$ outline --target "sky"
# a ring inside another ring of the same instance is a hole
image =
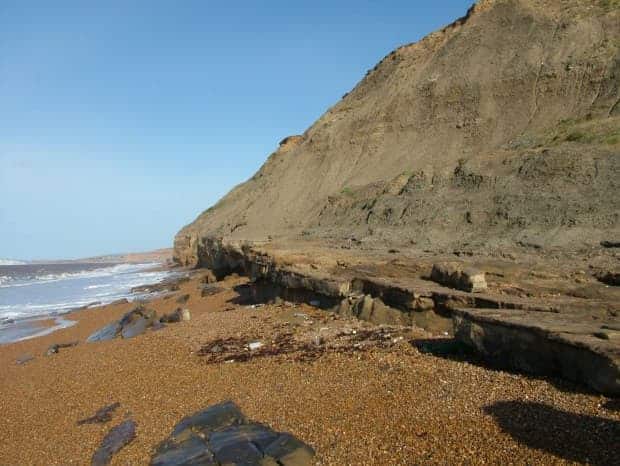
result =
[[[383,57],[402,44],[413,42],[464,15],[473,0],[397,1],[344,0],[278,1],[140,0],[55,1],[1,0],[0,5],[0,258],[35,259],[75,258],[170,247],[175,233],[237,184],[251,177],[284,136],[301,133],[347,92]]]

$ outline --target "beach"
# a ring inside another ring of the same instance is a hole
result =
[[[316,450],[316,464],[334,465],[389,464],[568,464],[572,463],[613,464],[618,458],[614,445],[620,434],[620,414],[617,400],[591,393],[572,383],[494,370],[466,357],[444,357],[423,350],[421,344],[438,338],[420,329],[390,329],[388,333],[371,324],[336,316],[306,303],[252,303],[248,279],[234,275],[209,286],[212,290],[203,297],[203,272],[197,271],[174,287],[175,291],[151,299],[145,304],[160,316],[179,307],[190,309],[190,321],[169,324],[157,331],[149,330],[135,338],[85,343],[90,334],[135,308],[135,303],[114,304],[73,312],[63,316],[77,324],[40,337],[0,346],[0,408],[4,416],[0,426],[0,464],[17,465],[87,464],[108,430],[128,417],[137,423],[136,438],[113,457],[111,464],[148,464],[154,449],[183,417],[225,400],[233,400],[249,418],[283,432],[289,432]],[[316,350],[309,356],[307,344],[263,354],[241,349],[237,356],[215,348],[213,342],[224,340],[267,345],[285,335],[303,339],[319,334],[328,335],[315,345],[327,345],[331,336],[380,332],[390,343],[344,346],[338,350]],[[103,407],[116,402],[121,403],[109,423],[76,425]],[[51,344],[80,342],[49,356],[44,355]],[[22,365],[15,362],[26,354],[35,357]]]

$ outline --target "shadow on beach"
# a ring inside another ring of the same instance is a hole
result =
[[[541,403],[518,401],[497,402],[484,408],[485,413],[491,415],[502,430],[512,436],[517,442],[552,454],[570,461],[602,466],[604,465],[619,464],[620,421],[605,418],[566,412]]]

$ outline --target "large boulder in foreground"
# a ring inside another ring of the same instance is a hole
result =
[[[262,424],[249,421],[233,402],[228,401],[210,407],[183,419],[175,426],[171,435],[158,446],[151,460],[151,466],[207,465],[282,466],[309,466],[313,464],[314,452],[312,448],[289,434],[277,432]]]

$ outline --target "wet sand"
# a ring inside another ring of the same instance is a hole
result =
[[[566,463],[617,464],[620,414],[618,401],[585,392],[578,387],[561,381],[538,379],[489,369],[477,364],[422,353],[411,343],[431,337],[423,330],[414,330],[393,347],[360,352],[329,353],[307,363],[292,353],[235,362],[209,363],[207,357],[197,354],[202,346],[220,338],[236,338],[242,341],[269,341],[283,332],[308,333],[313,328],[346,328],[357,324],[342,319],[332,320],[328,314],[304,304],[252,307],[237,303],[244,278],[232,277],[217,284],[226,290],[202,299],[198,277],[182,284],[173,297],[153,299],[148,305],[161,314],[177,308],[176,297],[189,293],[191,299],[182,306],[191,310],[191,320],[129,339],[85,344],[86,337],[134,307],[128,303],[78,311],[63,317],[77,321],[75,325],[35,339],[0,346],[0,465],[44,465],[87,464],[107,431],[129,416],[137,422],[137,438],[114,457],[111,464],[148,464],[153,449],[183,416],[224,400],[234,400],[248,417],[280,431],[289,431],[317,450],[317,464],[341,465],[442,464],[561,464]],[[121,404],[110,423],[77,425],[77,421],[116,401]],[[68,342],[79,339],[81,344],[48,357],[43,354],[51,344]],[[36,358],[20,366],[14,361],[25,353]]]

